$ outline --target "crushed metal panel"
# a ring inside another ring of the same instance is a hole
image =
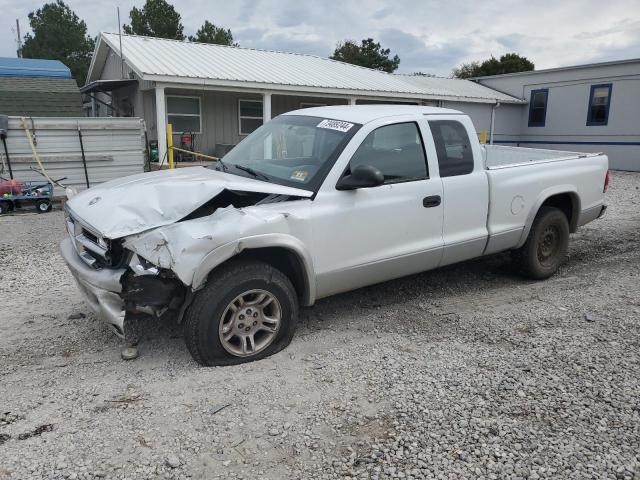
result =
[[[113,239],[140,233],[150,229],[169,225],[182,219],[192,212],[224,191],[228,190],[287,195],[299,197],[311,197],[313,193],[308,191],[224,173],[201,167],[193,167],[181,169],[156,171],[111,181],[81,193],[68,202],[68,206],[74,214],[83,219],[89,219],[93,228],[107,238]]]
[[[170,225],[131,237],[125,240],[125,247],[133,251],[148,261],[159,267],[172,270],[185,285],[192,285],[194,275],[205,256],[217,248],[232,242],[237,242],[237,249],[242,250],[240,243],[242,238],[269,233],[292,234],[292,216],[287,213],[275,212],[266,212],[259,207],[248,207],[240,210],[233,207],[220,208],[210,216]]]

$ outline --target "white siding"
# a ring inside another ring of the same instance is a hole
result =
[[[485,129],[489,135],[491,123],[491,112],[493,105],[489,104],[452,102],[446,101],[448,102],[442,102],[441,106],[445,108],[450,108],[462,111],[470,117],[474,125],[477,134],[479,135],[482,130]]]
[[[603,152],[609,156],[610,166],[615,169],[640,171],[640,61],[588,66],[492,77],[478,79],[483,84],[508,94],[530,99],[532,89],[548,88],[548,95],[545,125],[541,127],[528,127],[528,106],[521,108],[519,118],[504,116],[505,111],[502,106],[497,117],[501,122],[501,128],[496,128],[497,133],[506,126],[511,129],[517,124],[518,131],[499,136],[499,140],[521,142],[521,146],[528,146],[588,152]],[[599,126],[587,126],[587,117],[591,85],[612,83],[608,124]]]

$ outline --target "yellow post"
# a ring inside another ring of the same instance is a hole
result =
[[[172,124],[168,123],[167,126],[167,154],[169,169],[175,169],[174,163],[173,139]]]
[[[479,142],[482,144],[486,144],[487,140],[487,131],[488,130],[484,129],[480,132],[480,137]]]

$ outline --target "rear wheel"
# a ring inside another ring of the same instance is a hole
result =
[[[36,203],[36,209],[38,213],[44,213],[48,212],[52,209],[52,205],[50,201],[48,200],[38,200]]]
[[[194,359],[199,363],[206,366],[239,364],[264,358],[281,350],[289,344],[295,331],[298,311],[298,304],[296,292],[290,280],[282,272],[267,264],[259,261],[242,260],[232,262],[212,274],[204,288],[197,292],[185,315],[184,326],[186,344]]]
[[[0,214],[4,214],[9,212],[11,210],[11,206],[10,202],[6,201],[0,201]]]
[[[555,273],[564,260],[568,249],[569,233],[569,226],[567,216],[560,210],[553,207],[542,207],[537,214],[525,243],[522,247],[514,252],[516,264],[521,273],[532,279],[546,279]]]

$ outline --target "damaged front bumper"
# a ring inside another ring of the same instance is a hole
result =
[[[70,238],[65,238],[60,245],[60,253],[68,266],[87,302],[93,311],[102,319],[112,326],[118,336],[124,336],[125,305],[120,295],[122,291],[121,277],[126,273],[126,268],[114,269],[102,269],[98,270],[90,267],[79,257]]]
[[[86,263],[77,252],[71,239],[67,238],[60,243],[61,254],[67,264],[87,302],[96,315],[110,325],[118,336],[125,338],[125,321],[141,316],[159,317],[173,314],[179,322],[187,305],[185,301],[188,297],[187,288],[169,271],[150,266],[136,255],[132,255],[128,268],[106,268],[96,269]]]

